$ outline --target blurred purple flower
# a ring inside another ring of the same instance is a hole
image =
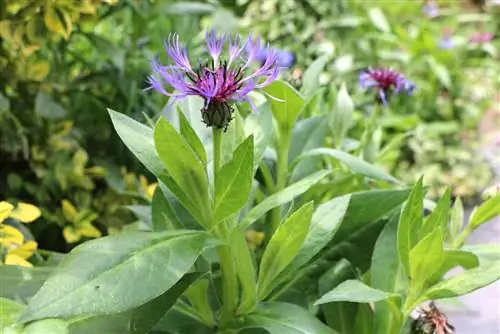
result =
[[[480,44],[489,42],[494,38],[494,34],[489,32],[484,33],[482,32],[476,32],[470,37],[469,41],[472,43]]]
[[[276,48],[271,48],[268,46],[266,47],[262,47],[259,51],[257,58],[256,56],[256,61],[260,63],[264,63],[269,53],[272,51],[276,52],[278,61],[278,66],[282,68],[291,68],[293,65],[295,61],[295,57],[293,53],[289,51],[285,50],[281,50]],[[247,53],[248,51],[248,46],[247,48]]]
[[[446,36],[441,39],[438,44],[440,48],[445,49],[451,49],[455,47],[455,43],[454,42],[450,36]]]
[[[193,69],[189,60],[186,46],[182,45],[177,34],[170,35],[165,43],[166,52],[174,65],[160,65],[158,58],[154,58],[151,63],[153,73],[148,79],[150,85],[149,89],[153,89],[171,98],[169,102],[169,108],[175,101],[191,95],[200,96],[204,101],[204,105],[201,110],[203,119],[207,125],[225,129],[230,122],[233,109],[230,103],[234,101],[247,101],[254,108],[248,96],[252,90],[262,88],[266,86],[276,79],[279,72],[277,53],[272,49],[268,52],[260,67],[252,72],[249,67],[257,58],[261,49],[260,38],[252,39],[251,35],[244,44],[238,36],[217,35],[213,32],[207,32],[206,37],[207,48],[212,60],[199,64],[198,68]],[[227,44],[227,58],[222,59],[221,55]],[[174,92],[168,92],[166,86],[173,88]],[[247,55],[243,55],[246,47]]]
[[[413,92],[415,88],[414,83],[406,79],[404,75],[389,68],[382,68],[378,69],[369,69],[366,71],[359,74],[359,83],[361,88],[374,88],[377,94],[376,97],[377,101],[385,105],[388,105],[388,98],[391,93],[394,95],[404,91],[410,96]]]
[[[434,18],[438,17],[440,13],[439,11],[439,7],[436,1],[432,0],[429,0],[428,2],[427,0],[422,9],[422,10],[427,17],[430,18]]]

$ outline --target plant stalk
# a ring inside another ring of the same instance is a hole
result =
[[[288,170],[288,161],[290,142],[290,134],[288,131],[283,131],[280,138],[279,147],[277,158],[277,167],[276,184],[274,189],[274,193],[278,192],[285,188],[287,182]],[[282,207],[278,206],[271,211],[271,226],[272,228],[270,238],[278,228],[280,224],[281,220],[281,208]]]
[[[377,120],[380,115],[381,111],[381,107],[377,106],[376,105],[368,120],[365,131],[364,131],[359,145],[358,152],[359,155],[363,156],[363,152],[370,139],[371,139],[376,129]]]

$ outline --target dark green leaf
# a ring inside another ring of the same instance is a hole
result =
[[[54,101],[51,96],[45,93],[40,91],[37,95],[35,102],[35,112],[39,115],[44,118],[51,119],[57,119],[66,117],[68,113],[62,106]]]
[[[249,196],[251,190],[253,178],[253,136],[249,136],[234,152],[233,159],[227,163],[218,171],[215,183],[215,190],[214,209],[215,221],[218,222],[238,212],[246,202]]]
[[[159,296],[169,289],[189,270],[205,247],[208,237],[207,233],[192,231],[175,231],[167,232],[126,233],[89,241],[77,247],[64,259],[38,292],[30,301],[26,310],[22,315],[21,321],[25,322],[50,317],[64,317],[80,315],[95,315],[122,312],[139,306]]]
[[[166,196],[164,195],[160,186],[155,189],[151,205],[151,209],[152,223],[153,231],[158,232],[170,230],[179,229],[183,226],[173,209],[168,200]]]

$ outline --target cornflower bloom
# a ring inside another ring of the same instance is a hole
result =
[[[442,37],[438,44],[440,48],[445,49],[451,49],[455,47],[455,44],[452,38],[452,33],[450,29],[443,29]]]
[[[480,32],[476,32],[470,37],[469,41],[472,43],[480,44],[489,42],[494,39],[494,34],[489,32],[485,33]]]
[[[274,48],[273,50],[276,52],[277,58],[277,65],[281,68],[290,68],[294,65],[295,61],[295,56],[292,52],[285,50],[278,49]],[[268,55],[271,50],[271,48],[267,47],[263,47],[259,52],[255,60],[262,64],[266,61]]]
[[[428,0],[430,1],[426,1],[426,2],[422,8],[422,10],[427,17],[432,19],[437,17],[440,15],[439,11],[439,7],[436,1],[432,0]]]
[[[166,52],[174,65],[160,65],[158,58],[154,58],[151,63],[153,74],[149,76],[149,87],[171,98],[169,102],[169,107],[177,100],[190,96],[199,96],[205,101],[201,111],[203,120],[207,126],[212,126],[226,130],[234,111],[232,104],[236,101],[245,101],[250,103],[252,109],[256,109],[247,95],[255,89],[263,88],[275,80],[279,72],[277,52],[270,50],[261,66],[253,71],[250,67],[257,58],[261,47],[260,38],[253,39],[250,35],[244,44],[239,36],[223,35],[218,36],[213,32],[206,32],[206,39],[207,50],[211,57],[211,61],[200,62],[196,70],[192,68],[187,52],[187,47],[181,44],[178,34],[170,35],[165,43]],[[228,52],[226,60],[221,56],[226,44]],[[175,90],[171,92],[167,91],[166,86],[171,86]],[[250,50],[244,55],[244,49]]]
[[[388,68],[381,68],[379,69],[369,69],[366,71],[359,74],[359,81],[360,87],[365,89],[373,87],[376,91],[376,100],[380,103],[387,105],[389,96],[391,93],[394,95],[404,91],[410,96],[413,92],[416,86],[409,80],[407,80],[403,74]]]

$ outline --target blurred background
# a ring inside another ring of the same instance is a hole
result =
[[[163,43],[169,33],[176,32],[189,43],[190,53],[200,55],[205,31],[210,28],[222,32],[258,35],[279,51],[283,69],[281,76],[299,89],[308,100],[308,114],[320,113],[332,108],[339,85],[345,83],[357,106],[345,150],[355,149],[363,128],[363,111],[373,100],[357,86],[359,72],[369,67],[388,66],[403,73],[418,86],[413,97],[399,100],[396,96],[380,119],[381,126],[363,158],[382,167],[409,184],[423,174],[432,199],[438,197],[448,185],[468,206],[477,203],[483,190],[492,184],[499,169],[500,130],[500,1],[423,1],[271,0],[167,1],[112,0],[50,1],[0,0],[0,198],[14,204],[21,202],[31,203],[41,209],[41,217],[29,226],[28,237],[36,239],[41,249],[65,252],[84,240],[116,232],[140,218],[144,205],[149,203],[155,186],[154,180],[120,142],[111,124],[106,107],[124,113],[144,123],[155,122],[167,101],[164,96],[145,91],[150,59],[157,54],[165,60]]]

